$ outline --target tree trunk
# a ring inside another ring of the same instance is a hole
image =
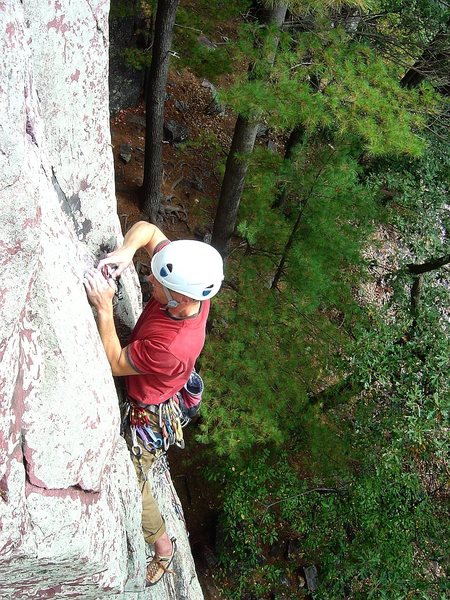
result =
[[[178,0],[159,0],[157,10],[149,80],[147,88],[146,109],[146,127],[145,150],[144,177],[141,201],[141,209],[152,222],[158,222],[161,201],[161,191],[163,167],[162,162],[162,148],[164,109],[164,97],[169,65],[170,51],[176,15]]]
[[[253,150],[259,122],[249,120],[239,114],[236,123],[232,143],[228,156],[212,233],[212,244],[224,257],[227,253],[227,246],[235,228],[239,206],[249,162],[244,155],[249,153]],[[260,22],[262,26],[275,25],[280,28],[284,21],[287,9],[286,5],[278,5],[272,9],[261,11]],[[274,62],[279,39],[278,34],[273,41],[273,50],[266,59],[269,71]],[[251,78],[252,68],[250,65],[249,72],[249,78]]]
[[[293,151],[296,145],[299,144],[303,137],[305,131],[303,125],[297,125],[292,131],[286,143],[285,147],[285,151],[284,160],[286,161],[292,159]],[[272,208],[281,208],[284,206],[286,199],[286,184],[282,183],[280,186],[277,196],[272,205]]]
[[[418,86],[424,79],[428,78],[439,77],[443,80],[441,84],[437,86],[438,90],[442,88],[444,95],[448,85],[449,55],[448,41],[450,22],[449,18],[443,30],[436,35],[427,48],[423,51],[422,55],[415,63],[405,74],[400,82],[401,87],[409,88],[410,89]]]
[[[411,301],[411,308],[413,315],[417,316],[419,308],[420,298],[422,290],[422,275],[418,275],[414,277],[413,283],[411,289],[411,293],[410,297]],[[415,320],[412,326],[415,327]]]
[[[413,274],[418,275],[432,271],[440,268],[450,263],[450,253],[437,258],[433,258],[423,263],[419,264],[409,263],[406,267],[409,273]]]
[[[226,163],[226,167],[221,189],[212,235],[212,244],[222,255],[226,254],[228,243],[236,224],[240,201],[248,166],[247,158],[238,157],[237,154],[250,153],[253,149],[256,138],[258,122],[250,122],[244,117],[239,115],[236,122],[231,146]]]
[[[144,49],[148,52],[152,49],[153,45],[154,36],[156,19],[156,15],[155,11],[152,11],[151,18],[142,18],[142,28],[144,29],[143,38],[143,43]],[[150,84],[149,86],[150,78],[150,65],[146,64],[144,71],[144,102],[147,102],[148,95]]]

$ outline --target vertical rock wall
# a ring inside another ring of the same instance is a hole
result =
[[[143,549],[139,524],[140,499],[124,443],[118,433],[119,416],[115,388],[82,284],[83,272],[94,260],[102,244],[113,244],[120,233],[115,211],[112,158],[109,142],[107,71],[107,7],[104,2],[18,1],[0,2],[1,43],[0,98],[1,313],[2,317],[1,339],[0,504],[0,597],[49,597],[85,586],[96,594],[99,588],[123,589],[126,582],[142,579]],[[138,311],[137,286],[130,279],[123,317],[131,326]]]
[[[145,596],[129,592],[141,588],[145,566],[145,550],[140,528],[140,495],[124,441],[119,435],[119,413],[115,388],[82,283],[84,271],[98,258],[100,251],[112,248],[121,236],[115,207],[113,167],[109,129],[107,0],[0,0],[0,374],[0,598],[93,598],[116,595],[126,589],[126,598]],[[131,328],[139,311],[138,282],[131,272],[124,279],[125,294],[119,308],[119,320]],[[201,598],[186,539],[184,543],[188,570],[194,582],[182,596],[155,589],[150,598]]]

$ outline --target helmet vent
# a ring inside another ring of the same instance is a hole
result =
[[[170,263],[168,264],[167,264],[163,267],[160,270],[160,276],[162,277],[166,277],[171,273],[173,269],[173,265]]]
[[[214,286],[214,284],[212,284],[209,286],[202,292],[202,296],[206,297],[207,296],[210,294]]]

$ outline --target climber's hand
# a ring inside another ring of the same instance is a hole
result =
[[[123,245],[122,247],[114,251],[107,254],[106,257],[100,260],[96,268],[100,271],[107,265],[111,265],[117,267],[113,270],[111,270],[111,274],[112,278],[117,279],[126,268],[131,264],[134,254],[134,250]]]
[[[91,269],[85,274],[83,282],[90,302],[98,311],[105,310],[111,310],[112,306],[112,300],[116,291],[116,284],[111,277],[107,281],[100,271],[95,269]]]

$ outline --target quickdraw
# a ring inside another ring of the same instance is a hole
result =
[[[162,437],[159,433],[155,433],[150,426],[143,427],[134,429],[147,450],[152,453],[159,449],[163,446],[163,441]]]
[[[164,439],[164,446],[167,450],[167,446],[174,444],[181,448],[185,447],[182,428],[188,424],[189,420],[183,416],[182,412],[179,406],[179,399],[175,396],[160,405],[159,406],[159,423]]]
[[[157,427],[153,425],[147,409],[131,404],[129,415],[129,420],[133,444],[132,451],[135,456],[140,456],[136,453],[142,450],[141,446],[151,453],[156,453],[157,449],[167,451],[170,445],[176,445],[181,448],[185,447],[182,428],[186,426],[191,420],[184,415],[180,407],[180,401],[177,395],[158,405],[158,423],[160,431],[154,431]]]

